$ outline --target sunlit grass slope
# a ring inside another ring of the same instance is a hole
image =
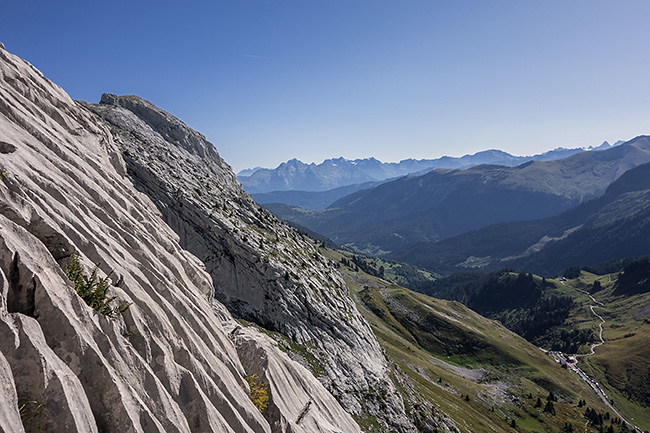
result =
[[[583,270],[578,278],[567,281],[565,285],[585,290],[591,290],[595,281],[600,282],[602,289],[592,293],[593,298],[603,305],[596,304],[586,295],[564,287],[557,289],[573,296],[577,305],[571,313],[569,320],[581,327],[590,327],[598,336],[598,325],[601,321],[591,313],[589,306],[594,305],[595,310],[605,321],[603,328],[604,344],[595,348],[595,355],[579,357],[581,368],[599,382],[618,410],[632,422],[643,429],[650,430],[650,293],[642,293],[631,296],[615,294],[615,286],[618,274],[604,275],[595,275]],[[588,353],[588,347],[582,347],[581,352]]]
[[[585,399],[588,407],[604,413],[607,409],[592,390],[573,373],[557,364],[550,356],[494,321],[484,318],[457,302],[438,300],[409,290],[382,279],[369,275],[354,266],[340,265],[357,304],[377,336],[394,368],[395,378],[407,403],[407,409],[418,421],[421,431],[442,431],[442,418],[449,417],[461,432],[563,432],[568,422],[575,431],[597,432],[597,428],[587,425],[584,416],[585,407],[578,407],[578,401]],[[550,392],[558,399],[552,403],[555,414],[544,411]],[[341,252],[325,250],[325,254],[335,262],[341,262]],[[535,408],[538,398],[542,404]]]

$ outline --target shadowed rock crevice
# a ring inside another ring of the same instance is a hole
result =
[[[0,153],[3,154],[7,154],[12,153],[16,150],[16,146],[12,144],[5,141],[0,141]]]
[[[35,293],[36,283],[34,277],[29,278],[23,266],[21,266],[19,253],[15,253],[12,261],[9,267],[8,279],[9,285],[7,295],[7,309],[9,313],[20,313],[31,317],[35,317]]]

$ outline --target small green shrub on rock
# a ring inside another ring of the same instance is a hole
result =
[[[102,279],[98,277],[98,272],[100,268],[99,264],[96,265],[89,278],[83,274],[83,270],[80,264],[78,255],[74,252],[65,270],[66,277],[73,282],[77,293],[88,305],[100,313],[110,317],[114,317],[128,309],[131,303],[125,302],[116,307],[111,305],[115,297],[109,297],[107,292],[110,285],[110,278],[112,272]]]

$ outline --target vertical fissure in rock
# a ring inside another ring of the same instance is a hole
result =
[[[7,309],[9,313],[20,313],[31,317],[35,317],[35,281],[33,277],[30,281],[24,281],[24,277],[21,272],[20,265],[20,260],[19,253],[15,252],[9,271],[9,289],[7,295]]]

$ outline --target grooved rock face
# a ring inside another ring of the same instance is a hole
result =
[[[349,299],[339,277],[333,274],[325,288],[327,264],[321,259],[303,259],[316,267],[296,274],[285,293],[279,290],[285,277],[280,259],[263,258],[264,247],[250,245],[278,222],[269,222],[241,191],[231,171],[204,137],[140,98],[109,98],[94,111],[105,114],[111,123],[100,119],[22,60],[0,50],[0,232],[0,388],[0,431],[23,431],[19,407],[33,401],[27,431],[64,431],[185,432],[360,431],[350,416],[315,377],[280,351],[274,342],[253,328],[241,329],[221,300],[237,315],[249,317],[306,343],[325,338],[318,350],[333,351],[323,362],[330,381],[342,384],[356,373],[361,377],[350,389],[359,389],[387,378],[385,363],[374,338]],[[87,275],[101,262],[100,277],[110,277],[109,295],[133,304],[122,314],[112,318],[97,313],[78,296],[63,271],[72,253],[77,252]],[[262,414],[251,402],[246,377],[255,372],[266,378],[273,409]],[[294,236],[273,250],[297,261],[314,253],[307,242],[283,225],[278,237]],[[217,198],[213,201],[186,187],[198,187],[209,182]],[[361,404],[352,397],[338,396],[347,409]],[[302,430],[292,424],[310,401],[309,409],[301,419]],[[344,317],[351,319],[338,332],[336,321]],[[208,212],[231,212],[231,217],[215,217]],[[394,412],[402,410],[397,399]],[[306,248],[298,254],[293,247]]]
[[[178,234],[181,246],[200,258],[212,278],[215,298],[224,304],[233,315],[282,334],[301,346],[317,363],[311,365],[313,373],[320,375],[321,382],[332,391],[346,410],[357,415],[370,414],[379,418],[384,425],[404,431],[411,429],[400,397],[389,378],[388,366],[375,337],[350,298],[344,281],[331,263],[320,254],[316,245],[254,203],[242,189],[230,168],[219,156],[211,143],[177,119],[138,97],[103,95],[101,105],[85,105],[107,121],[110,126],[115,149],[122,153],[128,172],[139,189],[152,199],[167,224]],[[387,389],[386,400],[380,403],[364,398],[370,389]]]

